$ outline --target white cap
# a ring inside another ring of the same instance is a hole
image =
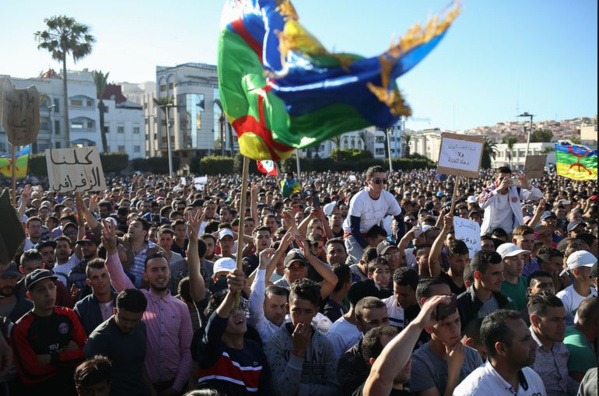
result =
[[[528,253],[529,255],[532,251],[520,249],[516,244],[512,243],[502,243],[496,250],[497,253],[501,255],[502,259],[508,257],[513,257],[523,253]]]
[[[336,206],[337,202],[335,201],[332,202],[327,204],[323,206],[323,211],[326,216],[330,216]]]
[[[432,228],[434,227],[429,225],[428,225],[424,225],[421,227],[422,233],[423,233],[431,229]]]
[[[468,203],[475,203],[477,202],[477,198],[474,196],[468,196],[467,200],[465,201]]]
[[[234,234],[231,229],[226,228],[224,228],[219,231],[218,236],[219,240],[223,239],[223,237],[228,235],[234,238]]]
[[[569,256],[567,260],[567,269],[564,269],[560,274],[560,276],[566,273],[567,271],[582,267],[591,267],[597,262],[597,258],[594,255],[587,251],[576,251]]]
[[[231,258],[220,258],[214,263],[213,270],[213,274],[216,275],[220,272],[228,272],[237,268],[235,260]]]

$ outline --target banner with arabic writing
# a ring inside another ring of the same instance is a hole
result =
[[[46,157],[50,190],[64,192],[81,191],[79,192],[104,190],[107,189],[99,154],[97,147],[76,147],[78,148],[58,149],[46,149]]]

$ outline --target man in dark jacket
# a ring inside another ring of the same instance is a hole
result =
[[[461,321],[462,330],[467,326],[470,321],[476,318],[481,318],[498,309],[508,308],[509,301],[500,292],[503,279],[503,264],[501,256],[495,252],[487,252],[479,251],[474,256],[469,264],[474,277],[474,283],[467,291],[459,295],[457,301],[459,314]]]

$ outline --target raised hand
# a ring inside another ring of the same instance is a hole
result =
[[[302,357],[303,358],[311,340],[312,332],[313,331],[311,326],[302,323],[298,323],[295,327],[294,331],[292,335],[293,347],[293,354],[298,357]]]
[[[103,225],[102,236],[101,238],[103,246],[107,249],[107,255],[111,255],[117,252],[117,244],[116,231],[115,227],[111,221],[106,220],[102,220]]]
[[[189,217],[187,224],[187,233],[190,238],[198,238],[200,229],[205,216],[202,210],[198,209],[190,213]]]
[[[242,290],[245,284],[245,274],[240,269],[236,269],[232,271],[227,275],[227,283],[229,291],[232,294]]]
[[[268,267],[272,260],[275,254],[275,250],[271,248],[268,248],[263,250],[263,251],[259,253],[259,268],[261,269],[265,269]]]

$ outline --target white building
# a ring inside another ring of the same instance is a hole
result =
[[[156,83],[152,81],[137,84],[125,82],[121,84],[122,92],[128,101],[134,102],[140,104],[143,109],[145,144],[145,150],[146,156],[152,157],[160,155],[160,151],[158,151],[158,139],[156,119],[158,110],[153,100],[156,98]]]
[[[526,154],[527,143],[515,143],[510,151],[507,144],[502,143],[496,145],[497,150],[496,157],[492,162],[492,166],[495,168],[502,166],[509,166],[513,169],[524,169]],[[548,155],[546,165],[555,164],[556,158],[555,147],[555,143],[542,143],[530,143],[529,152],[528,150],[529,155],[537,155],[546,154]]]
[[[43,153],[46,148],[66,148],[63,103],[64,94],[62,77],[51,70],[38,77],[25,79],[11,77],[11,81],[16,87],[21,89],[34,85],[43,100],[40,104],[40,129],[37,140],[32,146],[32,153]],[[91,72],[85,71],[68,71],[69,116],[70,132],[70,145],[97,146],[102,152],[102,142],[100,130],[98,103],[96,96],[96,89]],[[105,126],[108,130],[107,139],[108,146],[106,151],[122,151],[128,153],[130,159],[141,157],[145,157],[145,136],[143,132],[144,117],[141,105],[105,96],[104,102],[109,111],[105,114]],[[10,150],[5,131],[0,127],[0,154],[8,154]]]
[[[414,132],[410,134],[409,145],[409,153],[422,155],[435,162],[439,161],[438,160],[441,142],[441,132],[439,128],[434,128],[430,129],[426,129],[422,131]]]

